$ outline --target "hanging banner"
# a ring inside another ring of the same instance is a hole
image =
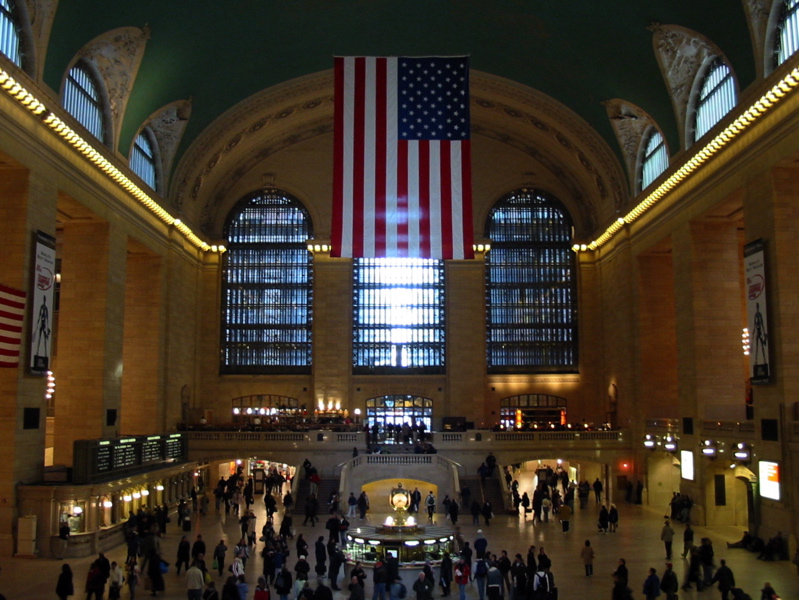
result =
[[[744,263],[746,283],[747,305],[747,320],[749,332],[750,348],[749,358],[750,372],[750,380],[752,384],[765,384],[770,382],[770,366],[768,346],[768,332],[766,276],[764,264],[764,244],[762,240],[757,240],[748,244],[744,248]]]
[[[30,341],[30,373],[37,375],[45,375],[49,369],[50,365],[52,338],[52,326],[54,306],[56,270],[56,238],[37,230],[32,291],[30,305],[32,312],[31,319],[32,333]]]

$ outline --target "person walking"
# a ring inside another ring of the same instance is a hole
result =
[[[204,578],[204,574],[199,567],[197,562],[193,561],[186,572],[187,598],[189,600],[201,600],[203,590],[205,586]]]
[[[718,583],[718,589],[721,594],[721,600],[728,600],[730,591],[735,587],[735,580],[733,572],[726,564],[726,560],[722,559],[720,561],[720,565],[713,577],[710,583]]]
[[[465,590],[470,580],[471,571],[468,563],[462,558],[456,562],[454,572],[455,578],[455,582],[458,586],[459,590],[459,600],[465,600],[466,596]]]
[[[646,579],[643,586],[643,594],[647,600],[654,600],[661,594],[660,581],[656,573],[656,569],[650,567],[648,576]]]
[[[123,571],[116,561],[112,561],[110,566],[109,579],[108,581],[109,585],[109,592],[108,596],[109,600],[119,600],[123,584],[125,580]]]
[[[430,491],[426,499],[426,507],[428,515],[428,523],[433,525],[433,517],[435,512],[436,506],[436,499],[432,491]]]
[[[178,546],[175,566],[177,575],[180,575],[182,565],[188,570],[191,556],[191,544],[187,536],[183,535]]]
[[[228,548],[225,544],[224,540],[220,540],[218,544],[214,547],[213,560],[216,565],[216,570],[218,571],[219,577],[223,575],[225,565],[226,555]]]
[[[663,527],[661,531],[660,539],[664,542],[666,557],[667,560],[671,560],[672,554],[672,546],[674,535],[675,533],[668,520],[666,520]]]
[[[472,579],[475,581],[478,590],[479,600],[485,600],[486,584],[486,580],[488,571],[488,567],[484,558],[479,558],[475,561],[475,565]]]
[[[439,570],[440,576],[440,582],[442,589],[441,597],[449,597],[451,590],[451,585],[453,578],[453,564],[449,552],[445,552],[442,559]],[[375,572],[375,585],[377,585],[377,572]]]
[[[68,596],[74,595],[73,573],[69,564],[63,563],[58,579],[56,587],[56,594],[60,600],[67,600]]]
[[[593,575],[593,562],[595,557],[595,553],[593,548],[591,545],[590,540],[585,540],[585,543],[581,551],[581,558],[584,564],[585,570],[585,575],[589,577]]]
[[[561,522],[562,530],[564,534],[568,533],[570,526],[570,522],[572,510],[568,504],[564,504],[559,508],[558,516]]]
[[[416,594],[416,600],[432,600],[432,592],[434,587],[434,583],[426,577],[424,572],[420,572],[418,578],[414,583],[412,588]]]
[[[694,545],[694,531],[691,527],[691,523],[686,523],[685,529],[683,535],[683,550],[682,557],[687,558],[691,552]]]
[[[615,533],[617,529],[619,520],[619,513],[617,508],[615,504],[611,504],[609,510],[608,514],[608,518],[609,532]]]
[[[673,566],[670,562],[666,564],[666,569],[661,578],[660,586],[661,590],[665,595],[665,600],[677,600],[677,593],[679,589],[679,582],[677,576],[673,570]]]

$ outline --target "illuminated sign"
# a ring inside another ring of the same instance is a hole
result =
[[[762,497],[774,500],[780,500],[780,468],[778,463],[769,461],[759,461],[759,480],[760,494]]]
[[[694,456],[693,451],[687,450],[680,450],[681,466],[680,464],[681,472],[681,478],[693,481],[694,479]]]

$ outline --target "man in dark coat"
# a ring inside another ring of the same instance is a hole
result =
[[[718,582],[718,589],[721,594],[721,600],[728,600],[730,591],[735,585],[735,579],[732,571],[726,564],[726,560],[722,559],[720,561],[720,566],[712,578],[711,583],[715,583]]]

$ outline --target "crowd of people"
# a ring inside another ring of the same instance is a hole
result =
[[[119,599],[124,585],[133,600],[141,587],[153,597],[165,590],[165,574],[171,570],[184,577],[188,600],[271,600],[270,589],[282,600],[333,600],[333,591],[348,591],[350,600],[365,600],[364,585],[366,574],[360,562],[354,565],[348,577],[344,578],[349,518],[365,519],[370,504],[365,491],[350,494],[344,505],[335,490],[326,501],[328,516],[318,519],[320,474],[308,459],[302,465],[302,475],[310,484],[303,525],[314,527],[323,520],[326,533],[308,541],[294,530],[291,512],[293,505],[287,474],[271,468],[265,478],[266,522],[256,530],[254,483],[239,472],[226,479],[222,477],[213,490],[216,512],[238,518],[241,535],[231,549],[223,538],[208,547],[201,533],[190,539],[192,515],[207,512],[206,494],[194,492],[177,506],[178,530],[183,530],[173,565],[162,554],[161,539],[171,521],[167,506],[145,508],[130,514],[125,527],[128,553],[124,565],[108,560],[101,552],[91,564],[84,588],[88,599],[102,600],[107,588],[109,600]],[[467,585],[474,584],[479,600],[555,600],[558,594],[552,559],[542,547],[531,546],[519,552],[493,548],[480,528],[472,542],[465,540],[457,519],[460,511],[471,511],[473,524],[489,526],[494,513],[489,502],[479,503],[464,486],[459,498],[443,498],[444,513],[454,528],[454,553],[443,553],[437,581],[429,561],[410,587],[417,600],[431,600],[436,584],[442,588],[441,598],[450,596],[456,587],[460,600],[465,600]],[[559,468],[541,468],[534,491],[521,494],[511,466],[502,469],[511,489],[517,514],[537,527],[558,519],[565,534],[576,501],[588,492],[588,499],[579,502],[579,510],[597,510],[597,534],[614,533],[619,522],[616,506],[605,502],[601,480],[571,482]],[[723,600],[745,600],[749,597],[736,585],[734,574],[723,558],[716,564],[712,541],[703,537],[696,546],[690,521],[685,523],[682,557],[689,561],[681,586],[671,564],[672,544],[677,534],[667,518],[659,532],[668,562],[662,572],[653,567],[642,578],[640,590],[646,600],[675,600],[679,591],[717,586]],[[397,557],[377,554],[373,569],[373,600],[403,600],[408,592],[400,577]],[[612,575],[612,600],[631,600],[633,593],[625,559],[621,557]],[[425,497],[417,487],[410,492],[410,514],[426,512],[432,524],[438,501],[431,490]],[[65,563],[57,581],[56,595],[63,600],[76,593],[71,566]],[[596,553],[590,539],[585,540],[579,555],[587,577],[593,577]],[[248,582],[247,564],[256,551],[261,556],[262,569],[253,588]],[[487,478],[497,471],[496,459],[490,453],[479,469]],[[760,600],[775,600],[777,592],[766,582]],[[750,547],[746,536],[728,548]],[[277,530],[274,517],[282,512]],[[215,577],[222,578],[218,590]]]

